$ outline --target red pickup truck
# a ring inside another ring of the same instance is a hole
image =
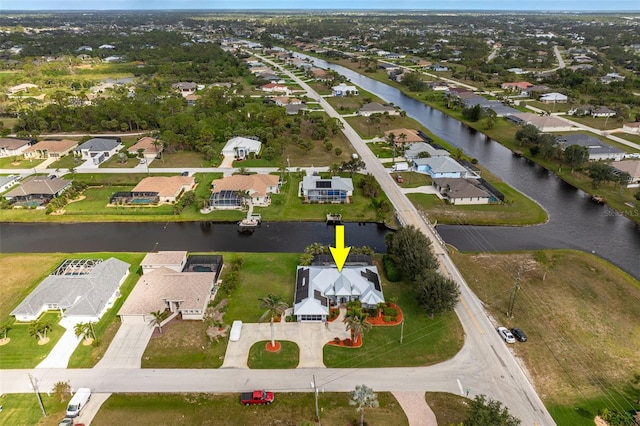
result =
[[[263,390],[257,390],[250,392],[242,393],[240,397],[240,401],[244,406],[259,404],[271,404],[274,399],[274,393]]]

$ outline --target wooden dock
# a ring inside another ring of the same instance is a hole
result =
[[[326,223],[330,225],[335,225],[342,224],[342,218],[341,214],[332,214],[330,213],[326,215]]]

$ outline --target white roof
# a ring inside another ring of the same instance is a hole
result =
[[[234,137],[227,142],[222,151],[232,151],[236,148],[243,148],[249,151],[259,152],[262,143],[260,141],[243,137]]]
[[[463,166],[453,159],[447,156],[437,156],[439,157],[421,158],[415,159],[414,162],[417,166],[423,165],[427,165],[435,173],[453,173],[458,172],[463,173],[467,171]]]

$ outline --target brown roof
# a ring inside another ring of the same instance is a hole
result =
[[[567,127],[572,125],[554,116],[541,116],[537,114],[533,113],[519,113],[517,114],[513,114],[517,117],[539,128],[539,129],[551,127]]]
[[[26,139],[8,138],[0,138],[0,149],[4,149],[13,150],[21,147],[30,143],[31,143],[31,140]]]
[[[441,188],[448,188],[447,194],[450,199],[467,198],[487,198],[490,196],[486,191],[479,187],[475,181],[470,179],[450,178],[437,178],[432,180],[434,184]]]
[[[180,301],[180,309],[195,309],[204,310],[216,277],[216,272],[183,272],[179,273],[165,267],[161,267],[143,275],[138,282],[119,311],[119,315],[147,315],[155,311],[165,309],[165,300]]]
[[[41,141],[30,147],[25,150],[25,153],[36,151],[62,152],[66,151],[78,145],[77,141],[62,139],[64,140],[45,140]]]
[[[157,148],[152,144],[156,139],[149,137],[143,137],[128,149],[128,152],[133,153],[137,153],[139,149],[144,149],[143,153],[157,153],[162,150],[162,143]]]
[[[189,190],[195,185],[195,180],[193,177],[183,176],[152,176],[145,178],[132,189],[132,192],[157,192],[160,197],[174,197],[178,195],[182,189]]]
[[[253,175],[234,175],[226,177],[222,179],[217,179],[212,182],[213,192],[217,192],[225,190],[236,191],[249,191],[251,196],[265,196],[269,186],[276,186],[279,181],[279,177],[275,175],[259,174]]]
[[[640,178],[640,160],[622,160],[624,161],[619,161],[611,163],[614,168],[622,172],[626,172],[630,174],[632,178],[636,179]]]
[[[418,134],[416,130],[403,128],[389,130],[384,133],[386,138],[391,133],[393,133],[395,137],[395,141],[398,143],[404,143],[402,142],[411,143],[422,142],[424,141]],[[402,134],[406,135],[406,138],[404,140],[399,136]]]
[[[153,266],[164,265],[178,265],[186,258],[187,252],[185,251],[160,251],[158,252],[148,253],[141,262],[141,266],[149,265]]]
[[[10,191],[3,196],[10,197],[45,194],[46,195],[53,195],[59,192],[66,187],[71,184],[72,181],[58,178],[53,178],[51,179],[46,176],[30,176],[23,180],[20,186]]]

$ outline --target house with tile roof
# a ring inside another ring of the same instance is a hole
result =
[[[411,144],[415,143],[424,142],[424,139],[420,136],[416,130],[413,129],[401,128],[389,130],[384,132],[384,136],[387,141],[390,134],[394,134],[394,139],[396,146],[401,146],[406,143],[407,144]],[[401,136],[404,135],[404,137]]]
[[[187,251],[160,251],[146,254],[140,265],[144,274],[145,274],[159,268],[164,267],[171,269],[177,272],[181,272],[185,267],[187,260]]]
[[[0,138],[0,158],[5,157],[10,157],[21,156],[25,150],[37,142],[35,139],[9,138]]]
[[[22,181],[19,186],[4,194],[5,198],[15,205],[38,206],[48,203],[52,199],[58,196],[72,185],[72,181],[55,177],[41,176],[29,176]]]
[[[611,163],[612,167],[619,172],[627,172],[631,177],[627,186],[629,188],[635,188],[640,187],[640,160],[625,160],[621,161],[616,161]]]
[[[145,194],[156,193],[159,198],[158,203],[170,203],[174,202],[185,192],[193,190],[196,185],[195,178],[188,176],[149,176],[141,180],[131,191],[134,196],[138,193]]]
[[[140,139],[136,143],[127,149],[128,154],[138,155],[141,148],[142,150],[142,154],[145,159],[152,160],[158,157],[163,150],[163,144],[158,140],[154,138],[148,137],[144,137]]]
[[[352,178],[344,178],[337,176],[333,176],[329,179],[324,179],[316,175],[304,176],[300,186],[300,192],[305,202],[332,203],[349,203],[354,189]]]
[[[25,158],[30,159],[36,159],[59,158],[69,154],[73,149],[77,147],[78,143],[77,141],[63,139],[61,140],[43,140],[27,148],[23,153]]]
[[[88,140],[74,150],[74,154],[86,161],[92,161],[94,165],[98,165],[112,157],[123,147],[119,138],[93,138]]]
[[[51,274],[42,281],[11,313],[18,321],[36,321],[43,312],[50,310],[59,310],[64,318],[85,322],[95,322],[99,320],[120,295],[119,289],[129,273],[130,264],[115,258],[110,258],[106,260],[98,259],[67,259]]]
[[[271,202],[270,194],[276,194],[280,192],[280,179],[278,175],[260,174],[254,174],[252,175],[233,175],[225,177],[221,179],[217,179],[212,182],[212,192],[209,205],[213,208],[221,208],[225,209],[242,207],[243,201],[239,193],[242,192],[246,193],[250,199],[251,204],[259,206],[268,206]],[[233,203],[228,202],[232,198],[237,201]],[[229,197],[229,195],[234,195],[234,197]]]
[[[364,308],[373,307],[385,301],[377,268],[373,265],[362,266],[345,265],[340,272],[335,265],[328,266],[298,266],[296,273],[296,284],[293,314],[299,322],[306,321],[326,321],[329,314],[329,307],[357,300],[361,302]]]

